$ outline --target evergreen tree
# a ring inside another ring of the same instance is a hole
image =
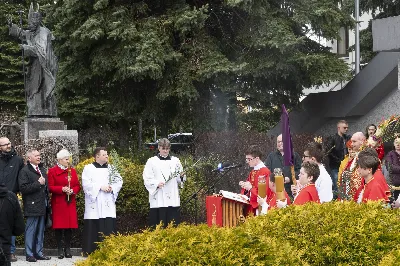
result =
[[[83,127],[102,122],[117,128],[124,127],[126,132],[131,132],[140,118],[149,131],[154,123],[165,132],[182,128],[196,130],[213,129],[221,123],[210,120],[215,116],[226,124],[226,128],[236,128],[249,123],[256,117],[274,122],[277,116],[275,107],[283,103],[289,108],[297,104],[303,88],[349,78],[349,72],[346,64],[308,36],[311,29],[319,35],[328,39],[337,38],[340,26],[353,26],[353,21],[349,15],[338,7],[341,1],[329,0],[298,0],[294,1],[268,0],[231,0],[219,1],[149,0],[145,1],[109,0],[83,1],[77,0],[57,0],[46,7],[46,23],[56,36],[55,48],[60,64],[57,82],[59,113],[74,125]],[[242,114],[237,117],[238,105],[252,107],[259,113],[250,119]],[[264,130],[267,126],[256,127],[250,124],[250,128]]]

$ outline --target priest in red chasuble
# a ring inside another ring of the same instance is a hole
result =
[[[250,214],[257,215],[258,204],[257,200],[259,193],[258,189],[259,185],[259,179],[262,179],[268,182],[269,178],[271,172],[264,164],[261,159],[262,155],[260,149],[256,146],[251,146],[246,152],[246,162],[252,169],[246,181],[240,181],[239,184],[242,188],[241,193],[249,197],[250,203],[247,210],[246,209],[246,214]],[[269,188],[267,184],[265,187],[265,191],[260,192],[261,195],[266,195],[267,197],[271,194],[271,190]]]
[[[389,201],[384,188],[379,180],[373,177],[380,163],[378,158],[374,156],[366,156],[362,156],[358,161],[359,166],[358,171],[360,175],[364,180],[364,184],[360,190],[357,196],[357,203],[364,203],[368,201],[378,201],[387,202]]]
[[[301,189],[295,197],[293,204],[296,205],[302,205],[308,202],[320,203],[320,201],[317,190],[315,186],[315,183],[319,176],[320,172],[318,164],[312,161],[308,161],[303,163],[300,172],[298,181],[301,185]]]

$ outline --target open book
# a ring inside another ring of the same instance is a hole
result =
[[[248,204],[249,202],[249,198],[245,195],[235,193],[227,191],[222,190],[221,189],[219,193],[225,198],[227,198],[236,201]]]

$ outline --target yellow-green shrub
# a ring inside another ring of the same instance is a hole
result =
[[[257,237],[250,235],[239,230],[233,230],[225,228],[209,228],[205,225],[197,226],[182,225],[177,228],[159,229],[152,232],[146,231],[140,234],[128,235],[125,236],[121,235],[110,237],[100,244],[100,249],[91,254],[87,260],[78,263],[78,265],[171,265],[308,265],[301,261],[300,256],[290,245],[263,234]]]
[[[241,226],[234,228],[209,228],[205,225],[197,226],[182,225],[177,228],[159,229],[131,235],[121,235],[109,237],[101,244],[99,249],[78,265],[97,265],[101,263],[107,265],[375,265],[385,266],[399,265],[400,259],[400,217],[398,211],[384,208],[379,203],[358,204],[351,202],[335,202],[320,205],[312,204],[301,206],[291,206],[285,209],[271,211],[265,216],[250,218]]]
[[[305,251],[302,258],[311,265],[378,265],[382,258],[396,248],[400,241],[400,228],[399,213],[390,209],[386,209],[377,203],[359,204],[352,202],[335,202],[320,205],[310,204],[303,206],[293,206],[282,210],[269,212],[268,215],[248,220],[242,227],[245,232],[256,235],[264,233],[288,242],[297,249]]]

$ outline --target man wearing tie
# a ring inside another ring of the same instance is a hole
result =
[[[25,242],[26,260],[29,262],[35,262],[38,260],[50,260],[50,257],[46,257],[43,253],[43,246],[45,225],[45,221],[47,200],[47,177],[46,172],[40,163],[41,159],[39,151],[35,150],[29,150],[26,154],[28,161],[26,165],[21,169],[19,176],[19,187],[23,198],[24,214],[26,218],[25,235]]]

